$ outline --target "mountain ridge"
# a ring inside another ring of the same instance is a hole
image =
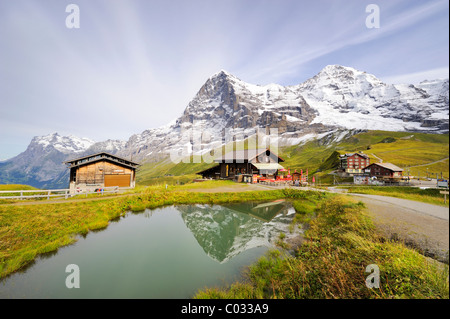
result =
[[[396,85],[384,83],[373,75],[353,68],[336,65],[328,65],[313,77],[297,85],[283,86],[277,84],[257,85],[247,83],[223,69],[209,77],[185,109],[182,115],[171,125],[145,131],[141,134],[134,134],[121,154],[141,159],[156,153],[163,153],[166,148],[175,148],[181,151],[188,141],[182,139],[183,134],[194,129],[208,135],[212,141],[219,142],[224,140],[224,128],[231,135],[239,136],[251,134],[254,128],[277,128],[284,144],[294,144],[304,135],[314,133],[318,134],[340,128],[442,133],[448,133],[448,79],[443,81],[435,80],[417,86],[400,84]]]
[[[277,129],[279,146],[295,145],[309,138],[337,130],[378,130],[435,133],[448,133],[448,79],[424,81],[417,85],[407,84],[386,84],[371,74],[348,67],[337,65],[328,65],[313,77],[297,85],[283,86],[277,84],[257,85],[246,83],[225,70],[221,70],[208,78],[178,118],[164,126],[149,129],[131,136],[127,141],[113,140],[98,142],[73,136],[64,137],[56,133],[33,138],[26,151],[13,158],[0,163],[0,181],[17,181],[39,187],[63,186],[67,171],[62,162],[71,158],[104,151],[141,162],[161,160],[168,157],[171,151],[183,154],[201,153],[224,144],[230,136],[237,140],[254,135],[257,128],[267,132],[271,129]],[[198,133],[204,134],[195,146]]]

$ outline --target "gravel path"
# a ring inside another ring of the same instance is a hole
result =
[[[352,196],[365,203],[369,214],[372,218],[377,228],[381,230],[387,238],[402,240],[408,245],[414,247],[426,255],[441,261],[448,263],[449,245],[449,209],[445,207],[413,201],[402,199],[375,195],[357,194],[352,194]]]
[[[392,197],[383,196],[377,195],[361,194],[357,194],[351,193],[352,196],[362,197],[367,199],[371,199],[380,203],[385,203],[386,208],[390,203],[392,207],[393,206],[409,210],[415,213],[435,217],[444,220],[449,221],[449,208],[442,206],[435,205],[421,202]]]

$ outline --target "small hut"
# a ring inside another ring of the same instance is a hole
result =
[[[135,172],[139,164],[123,158],[104,152],[95,154],[75,159],[70,161],[64,162],[70,168],[70,184],[69,186],[71,195],[78,191],[93,190],[97,188],[111,187],[115,186],[120,187],[135,187]]]

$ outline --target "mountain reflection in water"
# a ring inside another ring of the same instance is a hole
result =
[[[255,247],[264,246],[271,246],[273,242],[278,236],[280,232],[286,232],[288,226],[292,220],[295,211],[291,204],[285,201],[277,201],[269,203],[247,202],[222,205],[201,205],[177,206],[176,208],[181,214],[183,220],[207,255],[218,262],[223,263],[242,252]]]
[[[285,233],[287,238],[295,235],[287,231],[295,211],[288,202],[278,201],[270,203],[241,203],[222,206],[214,205],[169,206],[135,213],[131,212],[111,222],[109,226],[97,232],[90,232],[84,237],[80,236],[75,244],[60,248],[47,258],[38,257],[35,262],[22,272],[17,272],[0,281],[0,298],[190,298],[199,288],[217,286],[233,282],[241,276],[242,267],[252,263],[271,247],[281,231]],[[68,264],[75,264],[80,268],[80,289],[68,289],[65,284],[68,275],[65,271]]]

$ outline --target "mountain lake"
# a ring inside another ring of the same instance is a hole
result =
[[[246,266],[250,265],[272,248],[280,233],[284,232],[287,238],[298,235],[289,233],[288,228],[294,216],[295,211],[288,201],[276,201],[269,203],[257,203],[251,202],[223,205],[184,205],[159,208],[135,213],[129,212],[124,216],[110,222],[107,228],[97,231],[92,231],[83,237],[79,237],[76,243],[39,257],[26,268],[7,277],[0,281],[0,298],[130,298],[181,299],[193,297],[198,290],[207,287],[222,287],[241,279]],[[76,270],[72,270],[69,265],[75,265]],[[72,287],[75,282],[80,286]]]

